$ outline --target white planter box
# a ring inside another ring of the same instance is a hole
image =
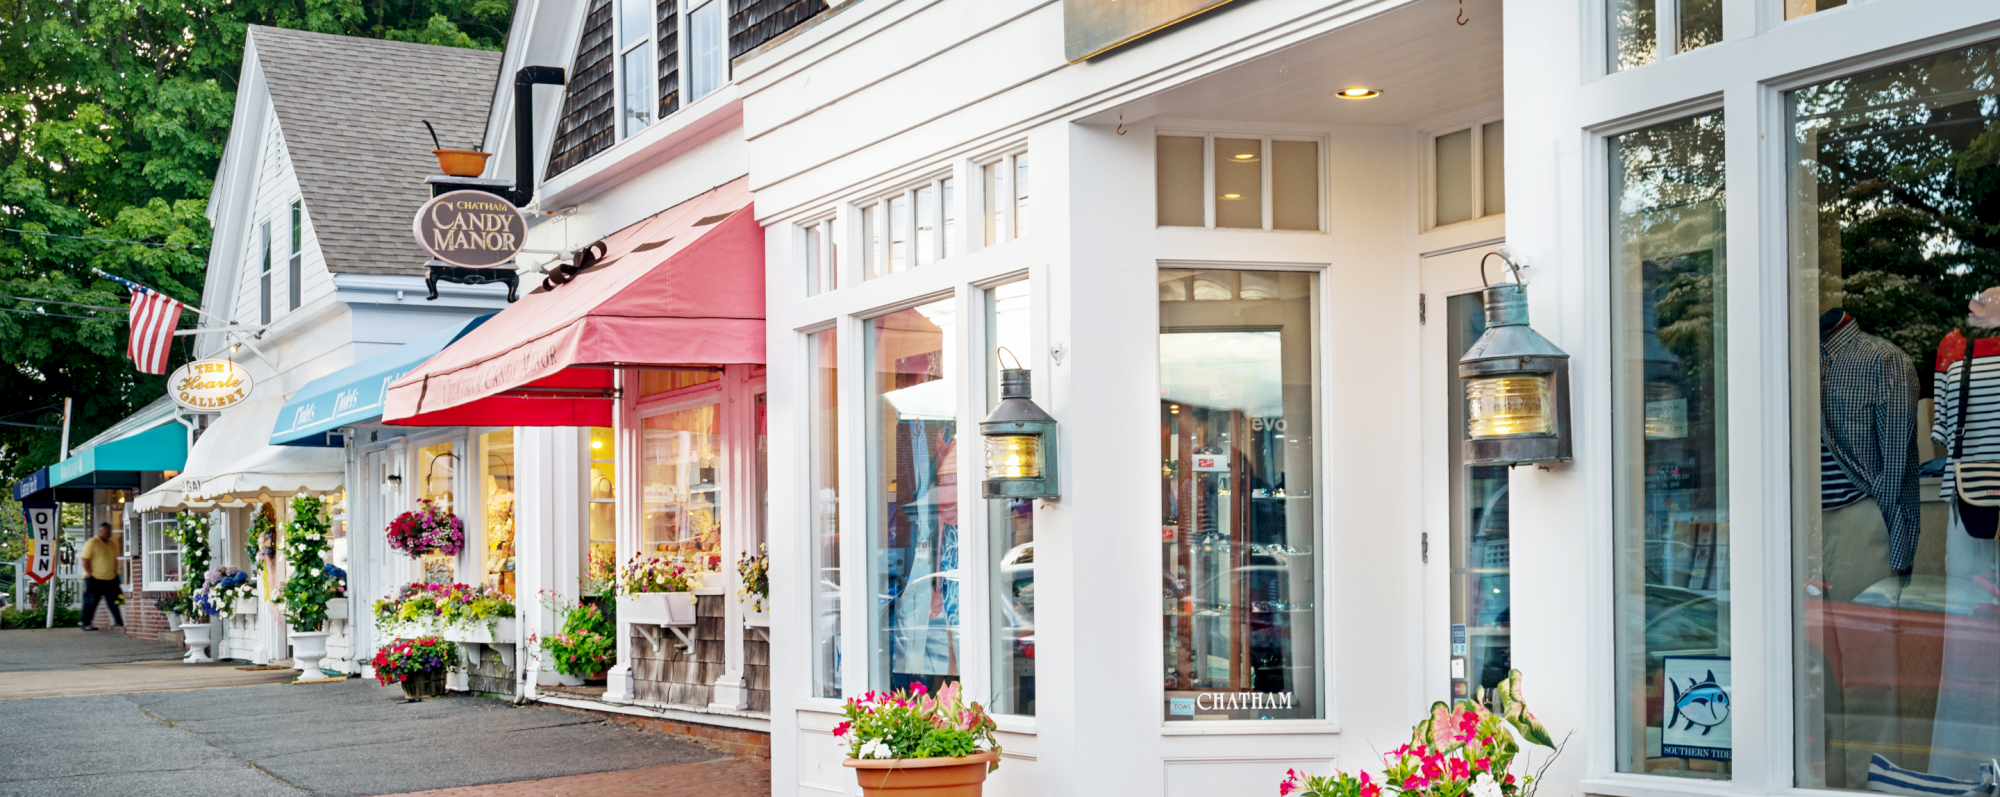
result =
[[[232,617],[254,616],[258,615],[261,608],[262,600],[257,598],[235,600],[228,614]]]
[[[492,620],[474,621],[463,625],[439,626],[412,624],[384,625],[380,631],[386,639],[411,638],[434,635],[444,640],[461,643],[500,644],[516,644],[519,639],[517,618],[499,618]]]
[[[618,596],[618,616],[621,621],[634,624],[687,627],[696,623],[696,598],[693,592],[676,592],[672,593],[638,593]]]
[[[768,598],[761,603],[761,608],[752,610],[752,602],[744,602],[743,607],[744,626],[751,628],[769,628],[770,622]]]
[[[328,620],[350,620],[350,602],[348,598],[342,597],[329,599],[326,608]]]

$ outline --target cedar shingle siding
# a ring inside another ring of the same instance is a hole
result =
[[[609,147],[615,141],[615,71],[613,65],[613,40],[612,7],[610,0],[593,0],[586,15],[577,57],[570,73],[561,118],[552,145],[546,176],[554,177]]]
[[[679,39],[677,24],[677,0],[659,0],[657,4],[658,25],[657,34],[658,113],[656,118],[663,119],[677,111],[679,107],[678,43]]]
[[[729,56],[734,59],[804,22],[826,9],[825,0],[730,0],[729,31]]]

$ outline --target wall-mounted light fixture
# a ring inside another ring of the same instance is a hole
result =
[[[1019,367],[1001,370],[1001,402],[979,426],[985,443],[985,470],[981,494],[988,499],[1054,498],[1059,496],[1057,465],[1057,421],[1032,401],[1031,371]]]
[[[1465,466],[1506,465],[1571,460],[1568,355],[1530,327],[1528,309],[1519,268],[1506,254],[1491,252],[1486,258],[1499,257],[1516,276],[1513,284],[1487,284],[1482,295],[1487,328],[1459,360],[1458,373],[1464,387],[1468,411],[1468,435],[1462,445]],[[1485,282],[1485,259],[1481,260],[1482,282]]]

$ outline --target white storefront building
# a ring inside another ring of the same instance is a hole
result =
[[[2000,307],[1973,300],[2000,283],[2000,6],[1967,1],[1646,0],[1185,3],[856,0],[838,6],[542,0],[520,4],[500,73],[561,66],[568,85],[537,96],[529,250],[577,253],[603,241],[602,258],[523,256],[521,299],[384,392],[388,425],[459,424],[406,442],[356,441],[349,482],[412,484],[440,442],[483,466],[511,428],[514,588],[525,634],[554,628],[529,595],[577,597],[592,555],[682,554],[715,572],[681,630],[621,618],[618,661],[601,692],[562,691],[541,665],[523,672],[523,696],[769,735],[776,794],[857,793],[833,731],[843,699],[871,690],[958,681],[997,715],[1006,752],[988,794],[1268,794],[1288,770],[1376,769],[1432,701],[1465,696],[1518,668],[1539,718],[1570,745],[1543,790],[1638,797],[1850,790],[1931,776],[1978,786],[2000,743],[2000,565],[1991,510],[1954,494],[2000,454],[1983,408]],[[1463,464],[1468,406],[1455,364],[1485,326],[1477,293],[1502,247],[1525,278],[1534,328],[1568,353],[1572,460],[1509,468]],[[986,501],[977,431],[1016,360],[1059,425],[1059,499]],[[512,176],[515,82],[501,79],[486,127],[491,179]],[[736,599],[735,561],[767,544],[772,562],[769,629]],[[461,505],[494,506],[494,480],[454,470]],[[754,319],[733,301],[760,277],[763,302]],[[376,535],[396,506],[357,519]]]
[[[1481,2],[1231,2],[1081,61],[1076,59],[1150,27],[1103,2],[861,2],[848,3],[734,67],[755,208],[768,234],[773,783],[779,793],[855,793],[833,735],[841,699],[873,689],[957,680],[997,711],[1006,752],[988,794],[1255,794],[1273,791],[1287,768],[1376,770],[1428,705],[1522,669],[1531,706],[1558,737],[1575,732],[1545,791],[1633,796],[1847,789],[1927,774],[1976,783],[2000,747],[1993,546],[1953,519],[1937,474],[1982,457],[1979,369],[1959,388],[1968,299],[2000,283],[1992,246],[1998,7],[1986,2],[1605,0],[1567,4]],[[1525,272],[1535,328],[1571,355],[1574,461],[1508,469],[1460,466],[1464,423],[1455,363],[1480,328],[1481,259],[1502,244]],[[976,424],[991,409],[1001,346],[1034,372],[1034,399],[1061,422],[1061,499],[1004,507],[978,497]]]

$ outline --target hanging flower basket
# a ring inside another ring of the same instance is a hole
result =
[[[465,547],[464,523],[460,518],[436,506],[431,500],[421,500],[419,509],[405,512],[393,520],[386,531],[387,542],[391,548],[413,558],[432,554],[454,556]]]

